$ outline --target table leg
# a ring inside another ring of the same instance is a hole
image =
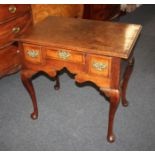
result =
[[[31,118],[34,120],[38,118],[38,111],[37,102],[34,89],[32,83],[31,78],[34,73],[35,72],[27,71],[22,71],[21,74],[21,79],[23,83],[23,84],[27,90],[29,94],[31,97],[33,105],[33,108],[34,110],[31,115]]]
[[[59,90],[60,88],[60,84],[59,77],[60,76],[56,75],[56,84],[54,86],[55,90]]]
[[[114,119],[117,108],[119,103],[120,97],[120,92],[116,90],[116,91],[111,93],[110,96],[110,103],[109,116],[109,120],[108,131],[107,140],[111,143],[115,141],[115,136],[113,130]]]
[[[122,86],[122,105],[126,107],[127,105],[128,107],[128,102],[126,98],[126,93],[128,82],[134,67],[134,63],[135,61],[134,57],[132,58],[128,61],[128,64],[124,74]]]

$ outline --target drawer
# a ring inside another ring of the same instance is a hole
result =
[[[20,57],[17,50],[18,50],[18,48],[12,45],[11,46],[1,49],[0,50],[0,76],[6,74],[7,74],[6,71],[9,72],[11,72],[10,68],[11,69],[12,69],[20,65]]]
[[[64,61],[76,63],[83,64],[85,63],[85,55],[82,53],[74,51],[69,50],[65,50],[59,49],[61,50],[51,49],[46,49],[46,57],[50,59],[54,59]]]
[[[20,15],[20,16],[27,11],[31,9],[31,6],[28,4],[3,4],[1,5],[0,6],[0,23],[5,21],[9,19],[10,18],[12,18]]]
[[[101,76],[108,77],[106,78],[110,77],[111,66],[112,58],[104,56],[90,55],[87,56],[88,64],[88,72],[91,74],[93,74]]]
[[[0,24],[0,46],[2,46],[10,42],[13,42],[13,39],[25,32],[32,24],[32,22],[31,13],[29,13],[25,14],[26,15],[20,17],[15,20],[10,21],[6,23]]]
[[[39,46],[27,44],[23,44],[24,54],[24,59],[30,62],[35,63],[42,63],[43,61],[43,56],[41,51],[41,47]]]

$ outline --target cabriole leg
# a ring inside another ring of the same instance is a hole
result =
[[[127,105],[128,107],[128,102],[126,98],[126,93],[128,82],[129,80],[134,67],[134,63],[135,61],[134,56],[132,59],[128,61],[128,64],[124,74],[122,86],[122,105],[126,107]]]
[[[60,88],[60,84],[59,77],[60,76],[56,75],[56,84],[54,86],[55,90],[59,90]]]
[[[119,103],[120,96],[120,92],[117,90],[113,92],[112,92],[109,97],[110,97],[110,103],[109,116],[109,120],[108,131],[107,140],[111,143],[115,141],[115,136],[113,131],[114,121],[115,114]]]
[[[23,84],[27,90],[32,100],[33,106],[34,111],[32,112],[31,117],[33,120],[37,119],[38,117],[38,111],[37,102],[34,89],[32,83],[31,79],[32,75],[32,73],[28,71],[22,71],[21,74],[21,79],[23,83]]]

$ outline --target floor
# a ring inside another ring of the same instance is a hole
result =
[[[143,30],[135,49],[135,59],[136,57],[135,67],[129,83],[127,94],[130,104],[127,108],[124,107],[120,104],[116,115],[115,124],[116,142],[110,145],[106,140],[109,104],[102,95],[91,86],[87,85],[82,87],[78,85],[65,73],[60,76],[61,88],[58,92],[53,89],[55,81],[50,81],[47,77],[42,75],[35,79],[33,81],[37,96],[39,109],[39,119],[34,121],[30,119],[30,114],[32,111],[31,99],[21,83],[19,73],[4,78],[0,80],[0,150],[52,150],[50,151],[59,150],[71,150],[75,151],[88,150],[136,150],[155,150],[155,79],[155,5],[143,5],[134,12],[122,17],[120,22],[133,23],[141,24],[143,26]]]

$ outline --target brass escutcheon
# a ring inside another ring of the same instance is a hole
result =
[[[32,58],[37,58],[39,56],[39,52],[34,50],[28,50],[27,52],[28,56],[30,56]]]
[[[93,62],[92,66],[98,71],[100,71],[104,70],[107,66],[107,65],[101,62]]]
[[[59,58],[64,59],[62,60],[66,60],[72,55],[67,51],[60,50],[58,53]]]

